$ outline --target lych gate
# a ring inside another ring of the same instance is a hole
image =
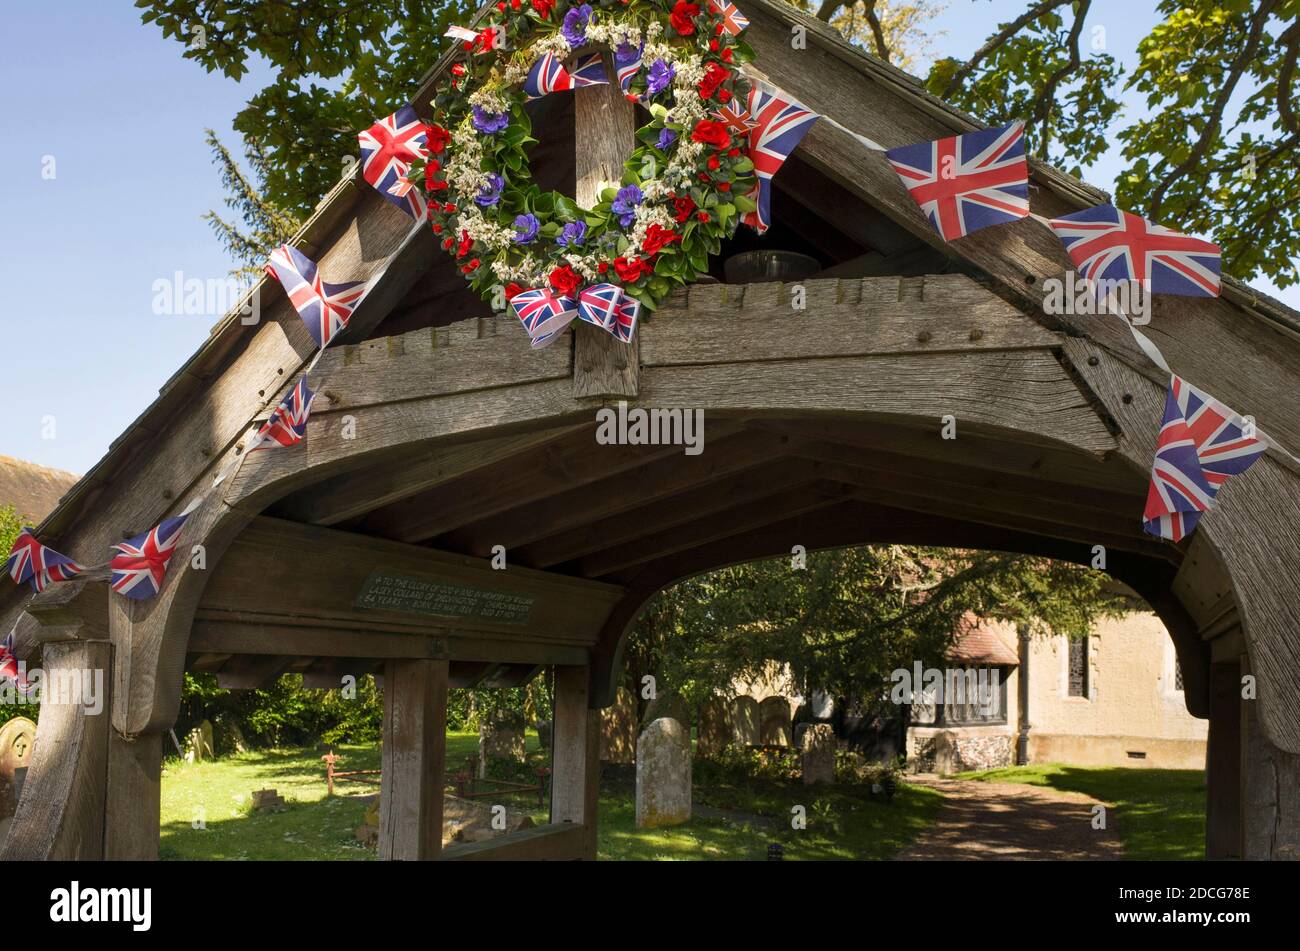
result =
[[[183,670],[215,671],[225,687],[255,687],[292,670],[323,686],[347,673],[382,672],[385,708],[380,857],[424,859],[440,855],[445,702],[449,686],[520,684],[548,665],[556,669],[551,824],[445,853],[445,857],[595,857],[598,709],[610,701],[625,632],[646,599],[673,581],[716,566],[805,549],[891,541],[1018,551],[1089,563],[1102,545],[1108,571],[1148,599],[1174,637],[1190,712],[1210,719],[1208,851],[1211,856],[1295,858],[1300,844],[1300,609],[1300,471],[1276,451],[1231,482],[1188,543],[1166,545],[1143,534],[1140,521],[1167,379],[1148,365],[1118,319],[1042,314],[1042,283],[1066,273],[1060,243],[1033,220],[986,230],[946,245],[931,231],[886,163],[832,123],[818,123],[777,179],[772,236],[816,255],[826,268],[799,288],[806,309],[792,310],[790,284],[697,284],[670,297],[627,345],[580,325],[571,341],[533,352],[514,318],[491,317],[423,230],[405,242],[410,220],[353,179],[339,184],[306,225],[299,244],[331,275],[385,274],[318,368],[325,381],[302,446],[252,459],[192,516],[185,541],[203,540],[205,565],[176,560],[160,597],[138,603],[109,595],[101,579],[61,584],[30,600],[7,594],[0,621],[18,624],[19,651],[46,668],[111,669],[111,718],[53,705],[41,714],[37,747],[3,858],[144,858],[157,856],[162,740],[177,715]],[[272,283],[261,286],[264,322],[250,328],[229,317],[42,528],[42,538],[83,559],[181,509],[242,446],[249,422],[282,392],[314,349],[289,303]],[[1179,373],[1246,413],[1286,447],[1300,447],[1300,320],[1280,306],[1228,281],[1220,300],[1158,299],[1149,331]],[[887,146],[970,130],[971,122],[812,19],[769,0],[749,0],[750,41],[764,74],[815,110]],[[633,113],[614,88],[596,86],[539,102],[535,125],[573,129],[587,147],[574,151],[543,135],[533,172],[588,203],[601,180],[615,179],[631,140]],[[693,457],[677,446],[603,445],[596,440],[596,409],[625,399],[633,407],[703,409],[706,451]],[[1037,214],[1056,217],[1105,198],[1044,165],[1034,165],[1030,204]],[[808,28],[808,49],[791,49],[790,25]],[[1258,700],[1241,700],[1243,674],[1257,678]],[[488,566],[495,545],[508,553],[504,572]],[[955,418],[958,439],[940,439],[942,418]],[[412,101],[426,103],[437,69]]]

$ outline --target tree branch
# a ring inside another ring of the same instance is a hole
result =
[[[1198,140],[1186,159],[1162,178],[1153,192],[1147,211],[1150,218],[1156,219],[1168,189],[1181,177],[1203,159],[1218,134],[1226,107],[1234,92],[1236,87],[1258,48],[1264,25],[1277,5],[1277,0],[1266,0],[1257,10],[1251,22],[1247,41],[1231,64],[1228,74],[1216,97],[1207,122]]]
[[[1277,84],[1277,103],[1278,111],[1284,127],[1293,133],[1300,132],[1300,129],[1292,106],[1290,88],[1296,72],[1298,54],[1300,54],[1300,20],[1283,33],[1280,39],[1286,50],[1285,58],[1279,69]]]
[[[1015,20],[1006,25],[975,52],[971,58],[955,71],[943,93],[943,98],[952,94],[961,83],[979,64],[1008,39],[1020,31],[1024,26],[1051,11],[1074,1],[1072,0],[1041,0]]]
[[[1056,91],[1064,78],[1081,66],[1081,57],[1079,42],[1082,29],[1090,8],[1091,0],[1081,0],[1077,8],[1074,22],[1067,43],[1069,54],[1068,62],[1054,73],[1040,91],[1030,122],[1043,124],[1038,147],[1039,156],[1045,160],[1048,156],[1050,142],[1049,125],[1050,115],[1056,104],[1055,99]]]

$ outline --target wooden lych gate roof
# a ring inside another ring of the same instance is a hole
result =
[[[1191,541],[1173,547],[1142,534],[1140,520],[1166,383],[1115,319],[1042,313],[1042,282],[1063,276],[1069,263],[1056,237],[1032,219],[945,243],[933,233],[885,160],[830,123],[816,124],[776,180],[775,227],[765,243],[746,235],[731,248],[792,245],[818,258],[824,271],[805,283],[807,310],[793,311],[790,285],[701,283],[674,294],[621,350],[589,337],[534,353],[515,319],[490,315],[432,240],[357,177],[339,183],[304,226],[299,243],[331,280],[383,276],[313,375],[322,381],[305,445],[255,458],[191,519],[184,544],[203,540],[208,566],[174,563],[165,591],[152,602],[110,601],[131,635],[115,643],[114,727],[124,735],[158,730],[174,719],[182,667],[215,671],[228,686],[251,686],[290,669],[324,683],[392,656],[450,656],[455,683],[518,684],[543,664],[592,664],[596,700],[608,697],[626,628],[648,596],[676,579],[721,565],[791,550],[873,542],[914,542],[1030,552],[1086,562],[1104,545],[1109,571],[1151,601],[1175,637],[1193,713],[1206,711],[1206,670],[1215,650],[1249,651],[1267,733],[1276,745],[1299,752],[1300,593],[1291,565],[1300,546],[1300,472],[1276,452],[1230,483]],[[74,558],[98,562],[107,546],[179,511],[241,449],[251,422],[273,405],[312,355],[314,346],[276,283],[258,285],[263,322],[249,328],[233,313],[40,528],[44,541]],[[1300,446],[1300,316],[1228,279],[1221,299],[1156,298],[1149,333],[1179,373],[1241,411],[1293,452]],[[747,0],[758,73],[835,121],[890,148],[975,128],[973,120],[925,94],[916,80],[850,45],[820,22],[772,0]],[[19,616],[20,647],[103,631],[104,584],[55,586],[33,604],[10,592],[0,606],[6,625]],[[680,446],[607,446],[596,443],[594,411],[625,398],[632,406],[704,410],[707,451],[687,457]],[[433,577],[457,598],[497,591],[507,613],[450,621],[415,605],[365,600],[382,585]],[[1051,218],[1105,201],[1105,195],[1040,163],[1032,163],[1031,210]],[[532,165],[545,188],[574,182],[573,157],[544,137]],[[551,96],[534,125],[569,128],[574,106]],[[511,568],[495,573],[485,561],[501,545]],[[940,419],[957,417],[958,439],[940,439]],[[808,29],[807,49],[791,48],[791,26]],[[437,69],[412,100],[424,110]]]

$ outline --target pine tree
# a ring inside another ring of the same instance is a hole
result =
[[[225,219],[217,211],[209,211],[202,219],[208,221],[225,248],[240,265],[231,271],[232,276],[251,281],[257,280],[270,253],[274,248],[289,241],[299,229],[300,221],[292,214],[280,208],[264,197],[267,163],[265,154],[256,143],[245,139],[245,157],[253,178],[249,177],[212,129],[206,129],[206,140],[213,153],[213,161],[221,170],[221,180],[227,195],[225,202],[230,209],[237,212],[247,230]]]

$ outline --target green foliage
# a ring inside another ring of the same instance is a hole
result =
[[[679,694],[693,704],[736,679],[761,677],[771,661],[788,664],[802,693],[821,690],[835,696],[880,697],[892,671],[918,661],[939,667],[963,616],[968,610],[982,617],[1028,625],[1032,630],[1080,637],[1099,617],[1119,612],[1123,605],[1104,590],[1105,574],[1062,562],[1011,554],[902,546],[868,546],[812,553],[804,570],[794,570],[788,557],[725,568],[682,582],[653,599],[636,623],[628,648],[629,667],[634,684],[646,673],[655,675],[659,694]]]
[[[23,526],[23,521],[13,505],[0,505],[0,549],[5,553],[9,552],[18,534]]]
[[[478,4],[470,0],[408,0],[400,4],[383,4],[362,0],[335,0],[329,3],[276,0],[135,0],[145,23],[155,23],[165,36],[183,45],[183,57],[235,80],[247,74],[249,59],[262,56],[275,72],[275,80],[253,95],[234,121],[234,128],[261,157],[265,200],[292,217],[303,219],[357,157],[356,132],[408,101],[448,41],[441,39],[448,23],[466,23]]]
[[[249,230],[245,231],[212,210],[202,217],[209,222],[229,254],[242,265],[231,273],[251,282],[260,277],[267,257],[274,248],[288,242],[298,230],[300,223],[297,217],[280,209],[264,197],[268,166],[265,153],[255,140],[246,140],[245,155],[253,177],[249,177],[212,130],[207,129],[206,139],[213,153],[214,163],[220,166],[222,183],[227,193],[226,204],[239,215]]]
[[[1017,18],[1000,26],[968,61],[937,60],[926,80],[927,89],[994,125],[1025,118],[1031,147],[1037,155],[1075,173],[1121,141],[1126,167],[1117,180],[1115,203],[1167,225],[1212,237],[1223,249],[1224,271],[1244,280],[1263,273],[1283,288],[1300,281],[1294,260],[1300,255],[1300,217],[1288,212],[1300,203],[1300,181],[1294,173],[1300,158],[1300,106],[1296,102],[1300,32],[1300,0],[1162,0],[1159,9],[1165,19],[1138,43],[1139,65],[1124,87],[1145,94],[1148,113],[1117,133],[1109,128],[1119,117],[1118,85],[1122,71],[1105,50],[1105,24],[1085,25],[1092,0],[1036,0]]]

